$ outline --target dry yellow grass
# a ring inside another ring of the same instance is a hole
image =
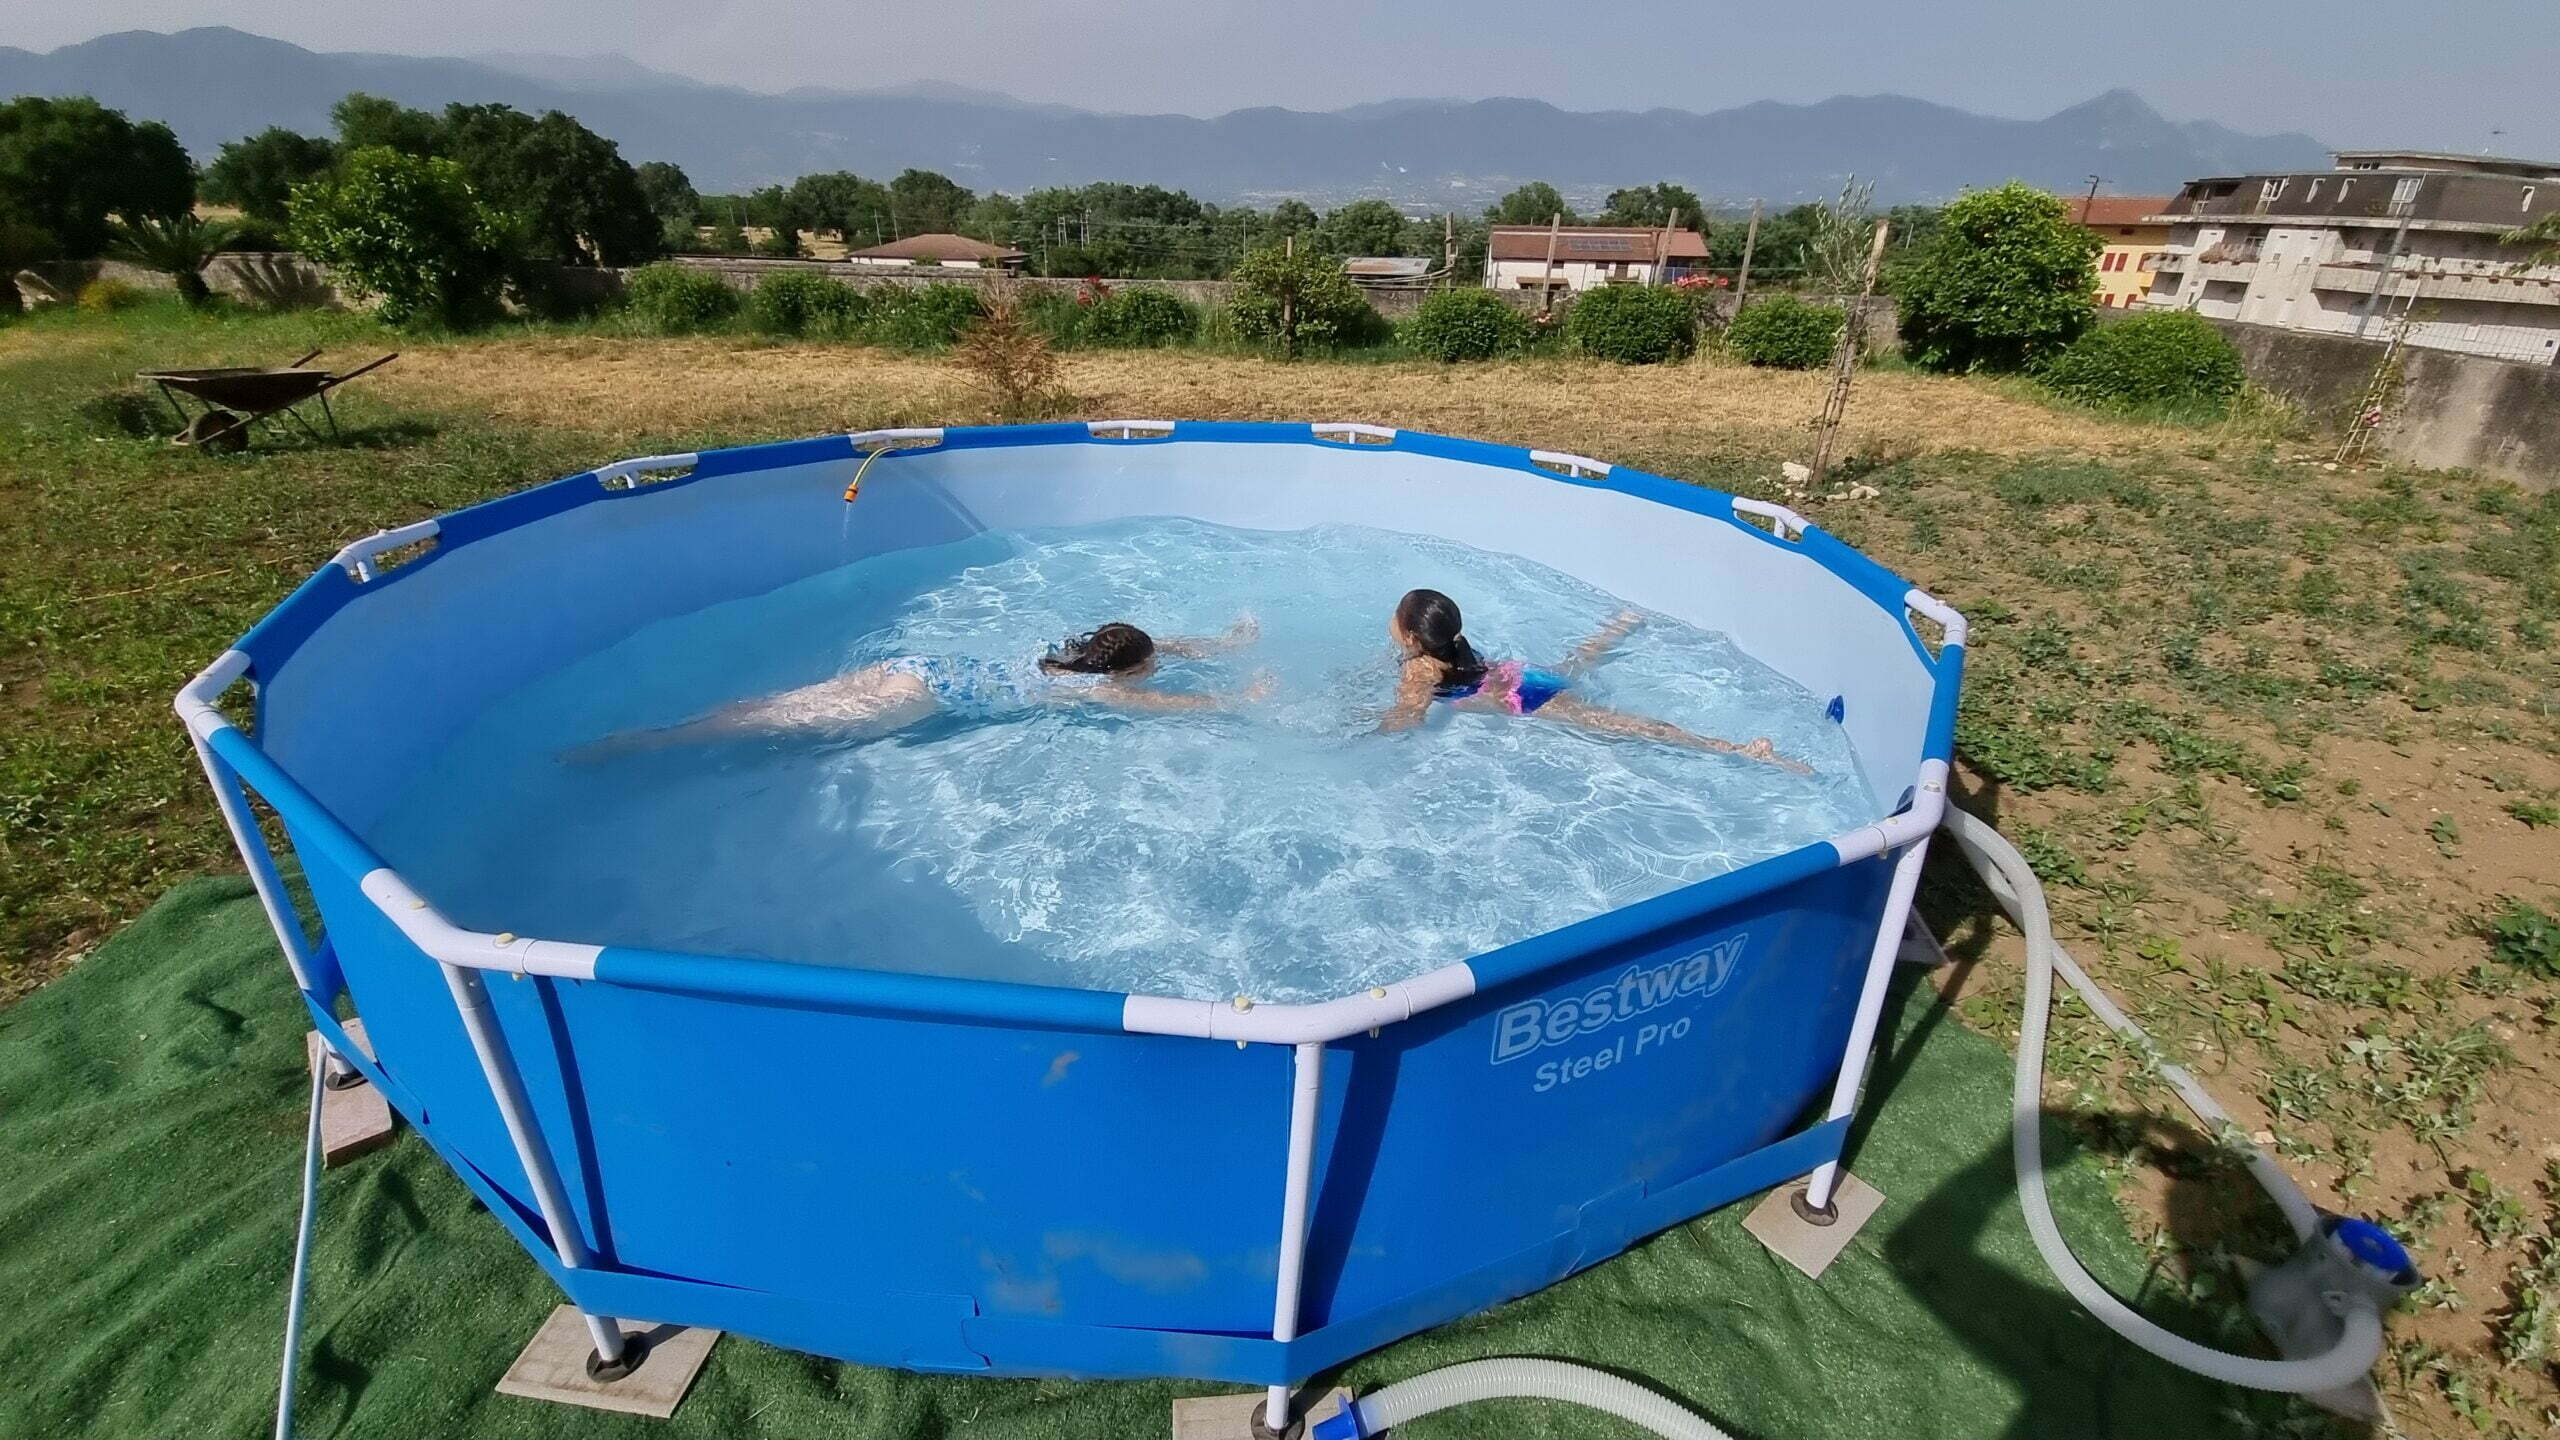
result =
[[[1638,456],[1702,445],[1775,456],[1809,448],[1808,420],[1819,410],[1826,377],[1713,363],[1637,368],[1552,358],[1456,368],[1424,363],[1297,364],[1194,352],[1086,352],[1067,355],[1061,378],[1079,416],[1267,420],[1361,420],[1498,441]],[[837,346],[765,345],[724,339],[625,341],[596,337],[534,337],[412,349],[381,383],[423,403],[513,423],[614,432],[814,432],[884,425],[983,421],[987,400],[943,359]],[[1882,370],[1861,376],[1847,426],[1848,452],[1913,454],[1956,447],[2000,453],[2141,451],[2169,443],[2178,432],[2054,410],[1980,382]]]

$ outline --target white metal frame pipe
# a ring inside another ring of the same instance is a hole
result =
[[[274,1430],[275,1440],[292,1440],[291,1419],[297,1387],[309,1257],[314,1233],[322,1155],[322,1113],[325,1102],[327,1065],[315,1065],[306,1128],[306,1146],[301,1176],[301,1202],[290,1276],[276,1420]]]
[[[1884,909],[1866,970],[1852,1025],[1825,1118],[1825,1123],[1850,1116],[1857,1108],[1871,1061],[1884,1001],[1925,860],[1928,844],[1925,839],[1909,843],[1896,861]],[[1813,1172],[1805,1200],[1814,1211],[1829,1211],[1842,1162],[1837,1157],[1826,1161]]]
[[[1275,1341],[1285,1344],[1297,1336],[1322,1086],[1323,1043],[1309,1041],[1293,1046],[1293,1089],[1272,1333]],[[1285,1382],[1269,1387],[1263,1423],[1274,1432],[1285,1432],[1289,1422],[1293,1388]]]
[[[467,1032],[560,1259],[570,1269],[594,1268],[594,1256],[586,1247],[509,1048],[490,1005],[481,971],[441,961],[439,965],[453,994]],[[580,1309],[602,1361],[609,1364],[621,1358],[627,1341],[616,1318]]]

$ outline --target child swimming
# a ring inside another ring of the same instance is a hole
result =
[[[1228,697],[1158,690],[1141,683],[1154,674],[1160,657],[1201,658],[1247,646],[1259,636],[1258,622],[1246,614],[1220,636],[1156,639],[1135,625],[1115,621],[1064,642],[1033,663],[943,656],[899,656],[786,692],[733,703],[679,725],[625,732],[569,752],[574,760],[756,736],[816,735],[875,738],[941,714],[990,720],[1048,705],[1085,704],[1152,712],[1207,710],[1229,703]],[[1235,698],[1253,700],[1269,689],[1269,680],[1259,677]]]
[[[1417,589],[1405,594],[1391,617],[1387,633],[1405,656],[1394,700],[1378,729],[1392,733],[1419,726],[1434,702],[1472,710],[1521,716],[1533,714],[1599,733],[1643,739],[1756,760],[1797,773],[1811,773],[1808,765],[1776,753],[1769,739],[1759,738],[1745,744],[1695,734],[1672,724],[1592,705],[1568,693],[1576,681],[1642,621],[1635,611],[1621,611],[1553,669],[1533,667],[1514,660],[1483,661],[1465,637],[1461,613],[1454,601],[1437,590]]]

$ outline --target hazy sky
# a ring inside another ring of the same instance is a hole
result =
[[[802,0],[389,0],[317,5],[300,0],[8,0],[0,5],[0,42],[41,50],[118,29],[227,24],[316,48],[462,56],[496,50],[624,54],[656,68],[763,89],[946,80],[1101,109],[1209,114],[1256,104],[1316,109],[1390,97],[1524,95],[1575,108],[1717,108],[1763,98],[1798,101],[1889,90],[2007,116],[2039,116],[2118,85],[2134,88],[2173,119],[2216,119],[2250,131],[2301,130],[2333,144],[2560,155],[2560,0],[2250,0],[2218,4],[2160,0],[1830,0],[1823,4],[1627,0],[1584,6],[1541,0],[1134,0],[1115,6],[1000,0],[829,6]]]

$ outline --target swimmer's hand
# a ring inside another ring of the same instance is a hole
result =
[[[1270,697],[1277,690],[1277,673],[1267,667],[1254,672],[1238,698],[1245,703],[1258,703]]]
[[[1258,619],[1249,611],[1241,613],[1225,632],[1225,639],[1230,647],[1239,647],[1253,643],[1259,638],[1260,630]]]
[[[1734,753],[1769,764],[1798,775],[1811,775],[1811,765],[1777,753],[1768,737],[1758,737],[1736,749]]]

